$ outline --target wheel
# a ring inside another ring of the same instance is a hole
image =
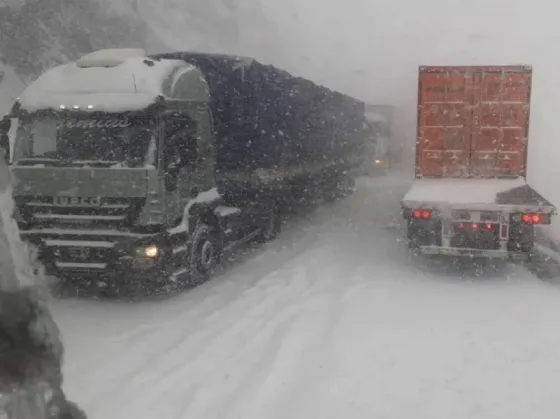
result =
[[[417,251],[419,250],[417,233],[413,227],[411,225],[410,220],[407,225],[406,232],[406,236],[408,247],[408,248],[412,250]]]
[[[188,265],[190,276],[189,280],[193,282],[202,282],[210,278],[220,261],[221,253],[221,248],[216,230],[210,225],[203,223],[198,223],[193,234],[191,249],[189,256]]]
[[[268,211],[262,226],[261,231],[257,239],[257,241],[261,243],[265,243],[274,240],[278,234],[280,230],[280,226],[281,222],[279,208],[278,210],[278,205],[275,203],[271,205]]]
[[[331,203],[347,197],[353,194],[355,186],[355,181],[353,177],[346,173],[338,175],[331,183],[324,185],[323,199],[328,203]]]

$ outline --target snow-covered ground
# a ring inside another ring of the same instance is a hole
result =
[[[54,314],[63,331],[66,347],[65,380],[69,397],[79,402],[92,419],[146,418],[194,419],[350,418],[481,419],[554,418],[560,410],[560,391],[556,385],[560,367],[560,339],[555,332],[560,322],[560,288],[537,279],[519,266],[509,265],[476,269],[466,265],[459,271],[449,265],[412,259],[400,237],[398,202],[407,189],[407,175],[360,180],[358,190],[351,198],[319,211],[282,234],[280,238],[203,286],[169,299],[127,303],[108,301],[61,299],[54,303]]]

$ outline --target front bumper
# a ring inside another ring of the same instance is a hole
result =
[[[84,237],[69,235],[54,235],[48,232],[23,232],[21,234],[22,239],[30,244],[36,249],[38,258],[45,268],[47,274],[62,278],[68,277],[77,278],[102,279],[106,281],[115,282],[131,280],[136,281],[150,281],[157,282],[161,279],[169,276],[174,267],[181,259],[180,252],[176,252],[171,237],[165,234],[135,235]],[[141,250],[151,246],[157,247],[159,253],[154,257],[147,257]]]

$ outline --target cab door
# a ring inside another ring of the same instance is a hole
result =
[[[179,113],[170,113],[164,116],[161,164],[166,206],[166,217],[168,225],[175,225],[182,220],[185,206],[189,200],[193,199],[198,193],[196,182],[196,171],[197,167],[196,142],[193,147],[192,120],[189,116]]]
[[[191,107],[187,112],[176,112],[167,114],[164,119],[164,128],[162,161],[164,186],[166,197],[166,204],[168,215],[167,219],[170,224],[175,224],[182,219],[186,205],[201,193],[207,191],[215,186],[214,175],[215,161],[213,149],[213,140],[209,116],[204,106]]]

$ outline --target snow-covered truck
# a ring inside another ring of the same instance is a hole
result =
[[[391,105],[377,104],[365,104],[365,116],[368,135],[368,141],[366,145],[367,153],[368,157],[364,164],[366,171],[371,174],[379,172],[385,172],[390,168],[391,162],[391,149],[392,127],[395,107]]]
[[[336,194],[337,187],[347,179],[349,169],[360,163],[362,152],[364,103],[249,58],[195,53],[172,53],[147,56],[143,50],[117,49],[92,52],[75,61],[49,70],[26,88],[1,126],[5,133],[14,117],[18,123],[11,168],[17,181],[13,193],[22,238],[36,245],[47,272],[63,278],[102,278],[107,281],[156,284],[196,277],[207,278],[219,262],[222,251],[251,240],[270,240],[278,232],[280,215],[286,204],[297,205],[302,195],[320,192]]]
[[[417,130],[415,179],[402,201],[403,216],[407,221],[407,235],[410,246],[421,253],[428,254],[460,256],[525,258],[529,256],[534,244],[534,229],[536,225],[550,224],[556,208],[526,183],[526,176],[532,67],[521,66],[453,67],[419,67],[418,125]]]

